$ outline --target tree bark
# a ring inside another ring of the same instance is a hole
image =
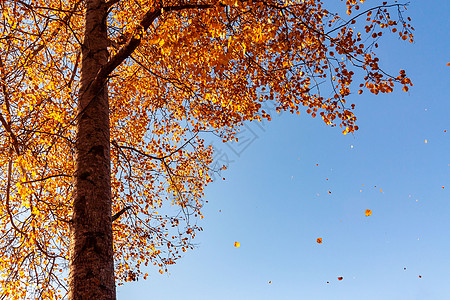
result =
[[[76,147],[76,162],[74,180],[73,211],[73,217],[71,221],[69,255],[69,300],[87,299],[106,300],[116,299],[115,286],[111,205],[110,145],[109,112],[108,94],[106,80],[95,80],[99,70],[108,61],[107,17],[107,6],[104,0],[86,0],[85,16],[85,29],[82,49],[81,86],[79,91],[77,125]]]

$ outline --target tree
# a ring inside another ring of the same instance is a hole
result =
[[[383,3],[359,13],[360,5],[354,0],[345,1],[348,17],[344,18],[323,8],[323,4],[315,0],[288,1],[274,0],[165,0],[85,0],[56,1],[40,0],[6,0],[1,2],[0,64],[1,114],[0,159],[1,163],[0,242],[1,299],[52,298],[87,299],[115,299],[115,284],[147,277],[140,268],[149,263],[157,265],[162,273],[188,249],[193,248],[191,240],[200,229],[194,220],[201,215],[204,188],[211,180],[213,149],[202,140],[205,134],[214,133],[226,141],[235,139],[235,133],[245,121],[261,121],[272,117],[260,107],[263,102],[276,102],[277,109],[299,114],[304,110],[313,117],[320,116],[327,125],[342,127],[344,134],[356,131],[354,105],[345,103],[354,89],[367,89],[376,94],[392,92],[396,82],[406,91],[413,84],[402,69],[399,76],[392,76],[380,69],[375,51],[382,32],[391,31],[412,42],[412,26],[403,17],[404,5]],[[330,98],[320,94],[319,84],[329,81]],[[360,82],[359,88],[352,84],[354,79]]]

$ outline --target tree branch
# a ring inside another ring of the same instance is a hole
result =
[[[12,144],[17,155],[20,155],[20,152],[19,143],[15,134],[13,133],[11,128],[9,124],[5,119],[1,113],[0,114],[0,121],[12,140]]]
[[[382,8],[385,8],[405,6],[409,5],[409,2],[408,2],[404,4],[399,3],[401,4],[382,5],[370,8],[362,12],[350,19],[345,23],[325,33],[325,35],[329,35],[329,34],[346,26],[359,17],[371,11]]]
[[[22,235],[27,236],[27,234],[18,228],[15,224],[12,213],[10,209],[10,193],[11,183],[12,163],[12,158],[10,157],[8,164],[7,184],[6,191],[6,208],[11,224],[17,232],[18,232]]]
[[[20,182],[20,184],[34,183],[35,182],[44,181],[51,178],[58,177],[71,177],[69,178],[73,177],[71,175],[63,174],[55,174],[57,175],[52,175],[45,177],[39,179],[26,181],[24,182]]]
[[[75,3],[73,7],[64,18],[60,20],[65,26],[69,21],[70,19],[78,8],[78,7],[83,1],[84,0],[80,0]],[[37,47],[27,59],[27,61],[32,59],[33,58],[44,48],[46,43],[42,43]],[[59,32],[63,26],[59,26],[52,32],[49,38],[49,40],[53,39]]]
[[[76,57],[75,63],[72,72],[72,74],[67,85],[69,88],[70,89],[76,75],[79,62],[80,61],[81,51],[78,51]]]
[[[7,76],[4,69],[4,66],[2,58],[0,56],[0,75],[1,85],[7,112],[10,116],[10,107],[9,96],[7,90],[6,84],[7,80]]]
[[[108,0],[110,1],[106,2],[107,7],[110,7],[119,2],[121,0]]]
[[[112,222],[113,222],[119,218],[123,213],[127,211],[127,210],[133,208],[130,206],[128,206],[124,208],[112,216]]]
[[[157,160],[162,160],[163,158],[158,157],[150,155],[144,152],[133,147],[126,146],[122,146],[118,145],[116,141],[112,141],[112,143],[116,148],[121,149],[126,149],[131,150],[140,154],[146,157]]]
[[[133,147],[128,146],[124,146],[118,145],[116,141],[112,141],[112,144],[116,147],[120,149],[126,149],[131,150],[140,154],[146,157],[157,160],[162,161],[163,161],[167,158],[178,152],[182,149],[194,139],[197,135],[197,133],[188,140],[181,146],[168,154],[161,157],[159,157],[153,156],[142,151]]]
[[[139,27],[137,31],[130,39],[99,71],[94,81],[97,83],[104,81],[114,70],[118,66],[133,53],[136,48],[141,44],[141,39],[143,34],[147,31],[150,26],[162,13],[162,11],[167,12],[178,11],[188,9],[206,9],[211,8],[215,5],[211,4],[200,4],[196,5],[192,4],[187,4],[185,5],[181,5],[169,6],[160,8],[152,9],[148,11],[140,22]],[[96,86],[95,84],[92,86]]]

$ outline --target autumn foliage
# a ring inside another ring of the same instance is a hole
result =
[[[111,191],[112,199],[115,273],[118,284],[147,277],[142,268],[153,263],[163,272],[189,249],[193,248],[191,241],[200,229],[195,218],[202,218],[203,192],[210,179],[213,149],[202,140],[206,134],[215,133],[225,141],[233,139],[237,129],[246,121],[270,120],[272,116],[262,109],[262,103],[272,101],[278,109],[320,118],[328,125],[341,127],[344,134],[358,130],[353,104],[347,104],[366,89],[374,94],[391,92],[397,83],[405,92],[412,84],[403,69],[393,77],[383,70],[376,52],[381,36],[390,32],[412,42],[412,28],[403,15],[405,5],[383,3],[371,7],[356,1],[346,1],[347,15],[340,16],[327,10],[319,0],[282,0],[181,0],[111,0],[100,2],[107,6],[108,62],[102,65],[97,77],[105,76],[108,88],[111,150]],[[61,299],[67,294],[69,231],[72,214],[73,179],[75,166],[75,136],[80,112],[77,108],[84,32],[86,1],[23,0],[19,1],[6,0],[0,2],[0,133],[0,292],[0,299]],[[321,93],[321,83],[326,83],[325,93]]]

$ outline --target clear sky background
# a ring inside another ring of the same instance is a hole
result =
[[[450,62],[450,0],[411,0],[408,13],[416,30],[414,44],[398,40],[394,34],[384,36],[380,44],[381,66],[393,75],[403,68],[412,79],[414,86],[407,94],[397,89],[393,94],[373,96],[366,91],[360,96],[355,94],[350,100],[357,104],[358,132],[344,136],[339,128],[327,127],[319,118],[313,119],[305,113],[295,117],[286,112],[273,116],[273,121],[262,126],[250,122],[243,133],[247,145],[215,145],[232,162],[223,174],[226,179],[214,182],[206,190],[205,218],[199,223],[204,229],[194,241],[199,246],[169,268],[169,274],[160,275],[156,268],[149,268],[149,279],[118,287],[118,299],[354,299],[450,299],[450,66],[445,65]],[[366,0],[365,8],[379,2]],[[373,213],[367,218],[363,212],[370,208]],[[325,5],[331,2],[336,5],[335,0],[325,0]],[[316,242],[317,237],[323,239],[322,245]],[[239,248],[234,247],[235,240],[241,244]]]

